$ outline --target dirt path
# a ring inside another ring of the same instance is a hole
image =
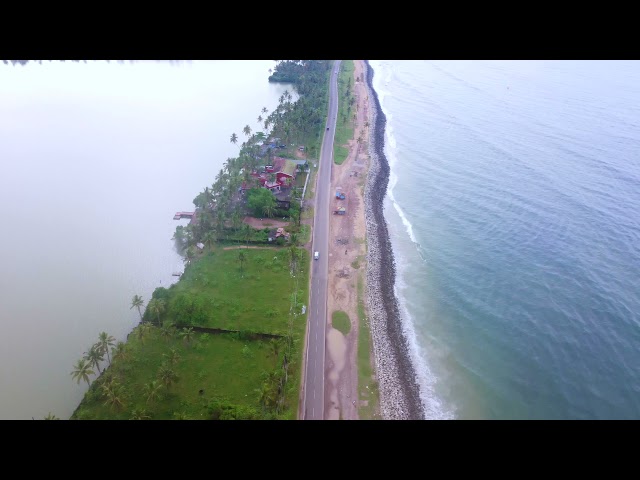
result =
[[[243,220],[244,223],[248,224],[254,228],[259,229],[270,227],[270,228],[285,227],[289,225],[289,221],[278,219],[270,218],[266,218],[260,219],[248,216],[246,216]]]
[[[364,182],[369,165],[368,150],[368,128],[364,127],[368,119],[367,96],[365,83],[358,80],[363,76],[364,60],[355,60],[355,75],[358,81],[352,79],[353,91],[357,101],[357,117],[353,140],[349,141],[349,155],[342,165],[333,165],[331,184],[332,196],[338,187],[346,196],[345,200],[332,199],[332,207],[344,206],[347,211],[345,216],[332,215],[329,236],[329,287],[328,308],[330,324],[332,312],[340,310],[348,314],[351,324],[351,331],[345,336],[329,324],[327,338],[327,366],[328,371],[325,415],[326,419],[358,419],[358,381],[357,342],[359,329],[357,313],[357,277],[364,274],[365,253]],[[359,145],[356,139],[362,135],[362,141]]]
[[[275,247],[268,247],[248,246],[242,246],[238,245],[240,246],[233,246],[223,247],[223,250],[240,249],[262,249],[277,250],[277,248]]]

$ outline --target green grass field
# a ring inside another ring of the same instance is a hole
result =
[[[355,113],[355,103],[349,111],[349,106],[347,96],[347,87],[350,80],[350,92],[353,96],[354,78],[354,64],[353,60],[344,60],[341,65],[338,85],[339,93],[339,105],[334,144],[334,162],[339,165],[343,163],[346,159],[348,154],[348,150],[345,146],[349,140],[353,139],[354,133],[354,121],[351,116]]]
[[[176,335],[168,339],[162,338],[157,327],[153,327],[142,344],[135,331],[128,340],[129,358],[115,361],[108,373],[113,375],[122,386],[121,396],[124,406],[117,408],[105,405],[106,396],[103,395],[101,386],[106,374],[92,384],[83,401],[72,418],[85,419],[130,419],[134,410],[146,410],[146,414],[153,419],[207,419],[210,415],[206,406],[211,399],[218,398],[260,411],[259,394],[255,391],[262,383],[263,372],[272,371],[279,362],[267,341],[242,341],[232,334],[213,335],[197,333],[189,346]],[[161,387],[162,399],[148,402],[143,387],[157,378],[158,369],[172,348],[181,356],[172,368],[178,376],[177,381],[168,387]]]
[[[299,242],[302,246],[303,245],[311,241],[311,228],[310,226],[305,224],[300,224]]]
[[[280,371],[285,352],[290,366],[283,406],[277,413],[273,407],[267,411],[278,418],[296,419],[300,384],[301,356],[306,317],[299,312],[308,297],[308,283],[309,255],[302,249],[297,249],[302,255],[295,278],[290,275],[288,249],[241,249],[224,250],[218,248],[192,264],[177,284],[169,289],[168,305],[182,295],[201,298],[208,317],[207,324],[202,326],[242,331],[238,333],[208,334],[196,333],[189,344],[179,337],[176,330],[170,337],[162,337],[160,328],[153,326],[147,335],[140,340],[137,327],[127,341],[128,359],[117,359],[111,369],[93,383],[72,419],[130,419],[135,411],[145,409],[148,416],[155,419],[185,418],[200,419],[211,418],[211,411],[207,406],[213,399],[242,410],[241,418],[264,418],[260,389],[267,385],[275,385],[267,376]],[[162,387],[162,400],[147,402],[143,386],[157,378],[158,370],[173,348],[180,358],[172,368],[179,379],[167,388]],[[118,408],[108,405],[101,385],[109,375],[113,375],[121,386],[120,396],[124,405]],[[249,339],[245,332],[276,333],[284,336],[277,340]],[[295,317],[289,315],[294,290],[296,294]],[[238,258],[239,252],[246,256],[242,272]],[[273,398],[278,387],[273,387],[269,398]],[[175,321],[166,314],[164,321]]]
[[[287,333],[289,316],[290,296],[294,290],[294,279],[291,275],[288,249],[248,249],[242,248],[227,250],[219,248],[195,262],[186,269],[180,281],[169,290],[168,311],[172,311],[172,307],[182,295],[187,294],[192,298],[198,298],[206,313],[206,322],[200,325],[204,327],[277,334],[283,335]],[[305,279],[308,275],[309,259],[308,253],[303,249],[297,249],[302,258],[298,275]],[[298,293],[298,298],[304,299],[308,297],[308,289],[307,282],[301,282]],[[296,319],[296,328],[303,332],[307,315],[298,315]],[[167,314],[162,320],[177,321]],[[240,254],[245,256],[241,269]]]
[[[332,326],[346,336],[351,330],[351,325],[350,320],[347,313],[343,311],[334,311],[332,315]]]

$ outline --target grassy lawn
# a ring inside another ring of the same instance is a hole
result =
[[[302,342],[306,324],[306,316],[300,313],[302,305],[307,303],[309,256],[305,249],[297,249],[302,255],[295,278],[290,275],[288,249],[259,250],[242,248],[231,250],[216,249],[189,266],[180,281],[169,289],[167,303],[170,307],[181,295],[199,299],[207,315],[207,323],[202,326],[242,331],[238,333],[210,334],[196,333],[189,344],[174,331],[168,336],[162,336],[160,327],[152,326],[142,339],[138,336],[140,325],[132,332],[127,341],[128,358],[118,358],[108,372],[94,382],[73,417],[81,419],[129,419],[135,410],[146,409],[146,415],[156,419],[186,418],[193,419],[212,419],[212,413],[245,418],[265,418],[262,403],[265,389],[270,392],[269,399],[280,398],[277,393],[285,352],[289,363],[289,373],[284,396],[284,408],[277,414],[272,400],[269,414],[285,419],[296,419],[300,384]],[[162,399],[147,403],[144,386],[157,378],[160,367],[167,359],[172,348],[180,357],[172,367],[177,377],[176,383],[161,388]],[[107,399],[101,386],[108,376],[113,376],[121,387],[119,396],[125,405],[118,407],[104,404]],[[276,340],[248,339],[247,331],[282,334],[283,338]],[[239,251],[246,256],[242,273],[238,259]],[[289,315],[295,290],[295,316]],[[210,409],[211,402],[217,402],[218,408]],[[163,321],[174,321],[168,313]]]
[[[304,186],[306,178],[309,174],[305,172],[301,172],[299,173],[298,173],[294,182],[294,187],[302,189]]]
[[[312,207],[307,207],[302,211],[301,215],[301,219],[310,219],[314,218],[314,208]]]
[[[343,311],[334,311],[332,315],[332,326],[346,336],[351,330],[351,325],[350,320],[347,313]]]
[[[124,405],[118,408],[105,405],[106,398],[100,386],[106,378],[105,374],[93,384],[72,418],[87,419],[130,419],[134,410],[144,410],[153,419],[173,419],[177,418],[208,419],[210,415],[206,406],[215,397],[224,399],[233,404],[251,408],[260,413],[259,394],[255,391],[262,384],[263,372],[272,371],[279,362],[267,341],[244,341],[231,334],[214,335],[196,334],[190,346],[176,335],[166,339],[161,337],[157,327],[153,327],[141,343],[134,330],[127,343],[130,358],[116,360],[107,373],[114,376],[123,389],[121,395]],[[177,381],[168,387],[161,387],[161,398],[147,403],[144,386],[157,378],[158,368],[172,348],[181,356],[172,368],[177,375]]]
[[[354,64],[353,60],[344,60],[341,65],[338,82],[339,98],[338,116],[336,126],[334,145],[334,162],[337,164],[342,164],[346,158],[349,150],[343,146],[350,140],[354,138],[354,121],[352,116],[355,112],[355,103],[349,109],[349,100],[347,97],[347,87],[350,85],[349,91],[351,99],[353,97],[354,77]]]
[[[167,314],[161,319],[176,322],[177,318],[172,318],[171,313],[179,310],[177,303],[187,296],[197,301],[204,314],[204,321],[197,326],[285,335],[288,327],[290,296],[293,292],[294,282],[290,272],[289,253],[286,248],[275,250],[245,249],[240,248],[231,250],[216,249],[187,267],[180,281],[169,289],[169,298],[167,302]],[[308,274],[309,260],[308,253],[303,249],[297,249],[303,256],[299,276],[306,278]],[[301,282],[297,298],[308,298],[308,289],[306,282]],[[296,328],[303,332],[307,315],[297,315]],[[239,255],[243,255],[242,271]]]
[[[310,241],[311,233],[311,228],[310,226],[305,224],[300,224],[299,242],[302,246]]]
[[[369,325],[365,315],[364,296],[364,285],[363,274],[359,274],[357,278],[359,328],[357,356],[358,368],[359,401],[368,401],[367,406],[360,406],[358,410],[360,419],[374,419],[377,404],[379,402],[377,382],[373,379],[373,369],[371,363],[371,341]]]
[[[334,163],[338,165],[341,165],[346,159],[348,155],[349,151],[349,149],[340,145],[335,145],[334,150]]]

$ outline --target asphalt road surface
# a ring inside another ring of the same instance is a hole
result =
[[[313,252],[319,252],[319,257],[316,261],[312,255],[310,300],[308,320],[309,325],[304,384],[304,420],[324,420],[325,344],[327,321],[328,259],[329,223],[331,214],[330,207],[330,183],[333,160],[333,147],[338,106],[337,81],[340,61],[336,61],[333,67],[330,80],[328,117],[320,153],[315,206],[315,216],[313,230]]]

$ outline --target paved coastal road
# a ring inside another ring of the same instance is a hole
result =
[[[330,81],[328,118],[320,154],[315,206],[315,216],[313,230],[313,252],[319,251],[319,260],[311,260],[311,288],[308,320],[309,325],[304,384],[304,419],[324,420],[325,345],[325,337],[327,322],[328,255],[330,208],[330,182],[333,159],[333,147],[338,106],[337,85],[337,74],[341,61],[336,61],[333,67]]]

